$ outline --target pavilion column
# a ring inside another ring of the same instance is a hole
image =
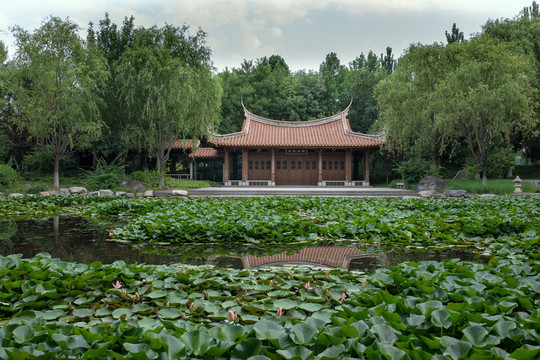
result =
[[[227,185],[229,181],[230,167],[230,161],[229,150],[225,150],[224,153],[223,173],[223,182],[226,186]]]
[[[366,150],[364,153],[363,166],[364,164],[363,174],[364,180],[369,187],[370,177],[370,169],[369,150]]]
[[[275,149],[271,149],[271,179],[272,185],[275,185]]]
[[[198,161],[194,160],[194,180],[197,180],[197,162]]]
[[[352,156],[351,158],[352,153],[351,150],[346,150],[345,155],[345,178],[346,184],[344,185],[348,186],[349,184],[347,183],[352,183],[351,170],[352,160]]]
[[[322,186],[322,180],[323,182],[322,173],[322,149],[319,149],[318,152],[318,185],[321,186]]]
[[[244,185],[247,185],[248,177],[248,150],[242,150],[242,182],[246,184]]]
[[[189,175],[190,180],[194,180],[194,159],[191,159],[189,166],[189,171],[190,171],[189,173],[190,177]]]

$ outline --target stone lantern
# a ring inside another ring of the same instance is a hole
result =
[[[522,179],[518,176],[516,176],[516,177],[513,181],[515,184],[515,188],[514,193],[522,193],[521,186]]]

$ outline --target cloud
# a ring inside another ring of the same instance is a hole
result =
[[[282,38],[283,34],[282,30],[278,27],[274,26],[271,30],[272,35],[277,38]]]

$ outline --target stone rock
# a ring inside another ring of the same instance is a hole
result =
[[[40,192],[39,195],[42,196],[51,196],[50,192],[48,191],[42,191],[44,192]]]
[[[435,199],[443,199],[447,197],[445,195],[434,190],[423,190],[425,191],[420,191],[419,194],[421,197]]]
[[[143,193],[136,193],[135,197],[138,198],[143,198]]]
[[[498,195],[494,194],[482,194],[478,196],[482,197],[495,197]]]
[[[459,170],[454,177],[453,180],[458,180],[465,179],[467,178],[467,174],[466,170],[462,169],[463,170]]]
[[[63,194],[58,190],[50,190],[49,192],[51,196],[59,196]]]
[[[110,190],[106,189],[102,190],[99,190],[99,196],[103,196],[101,197],[108,196],[114,196],[114,192]]]
[[[67,190],[69,190],[70,194],[75,195],[87,195],[88,192],[86,188],[82,187],[78,187],[74,186],[75,187],[71,187]]]
[[[465,197],[467,193],[467,191],[463,190],[445,190],[443,193],[445,196],[450,197],[456,198],[457,197]]]
[[[434,176],[428,176],[420,181],[418,185],[416,186],[416,190],[420,192],[422,191],[429,190],[434,190],[438,192],[442,192],[445,187],[447,187],[447,183],[443,180]]]
[[[402,197],[403,200],[414,199],[419,199],[419,197],[417,196],[411,196],[407,195]]]
[[[60,190],[60,194],[63,196],[71,195],[70,191],[66,188],[61,188]]]
[[[153,192],[153,196],[156,197],[171,197],[172,195],[172,191],[170,190],[157,190]],[[151,194],[150,198],[152,196]],[[146,195],[146,192],[145,193]]]
[[[171,191],[172,195],[172,196],[179,197],[177,196],[183,197],[187,197],[188,195],[188,191],[175,189]]]
[[[138,180],[123,180],[121,183],[121,185],[129,189],[139,192],[143,192],[146,190],[142,182]]]
[[[122,191],[117,191],[115,194],[115,196],[122,197],[126,195],[126,192]]]
[[[99,191],[91,191],[93,192],[89,192],[88,195],[89,196],[99,196]]]
[[[133,193],[126,193],[124,196],[124,197],[129,198],[134,198],[135,196],[135,194]]]
[[[148,191],[144,191],[143,196],[143,197],[148,198],[153,197],[154,191],[152,190],[146,190]]]
[[[19,197],[23,197],[24,195],[20,193],[12,193],[7,196],[10,198]]]
[[[0,192],[0,198],[2,198],[6,197],[6,194],[2,192]]]

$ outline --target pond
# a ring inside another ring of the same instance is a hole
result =
[[[305,264],[319,266],[345,268],[369,273],[380,267],[386,267],[409,261],[439,260],[453,258],[486,262],[490,259],[480,257],[471,250],[459,248],[436,250],[406,251],[399,248],[386,249],[376,246],[359,245],[343,242],[338,245],[330,243],[308,247],[296,244],[279,248],[274,245],[268,247],[256,246],[237,246],[217,244],[190,244],[171,246],[134,246],[109,240],[107,226],[75,216],[55,216],[47,219],[8,221],[0,221],[0,255],[21,254],[25,257],[32,257],[41,252],[46,252],[57,258],[71,262],[90,263],[97,261],[104,263],[111,263],[117,260],[123,260],[128,263],[164,264],[179,263],[189,265],[212,265],[222,268],[251,268],[266,265],[284,265]]]

